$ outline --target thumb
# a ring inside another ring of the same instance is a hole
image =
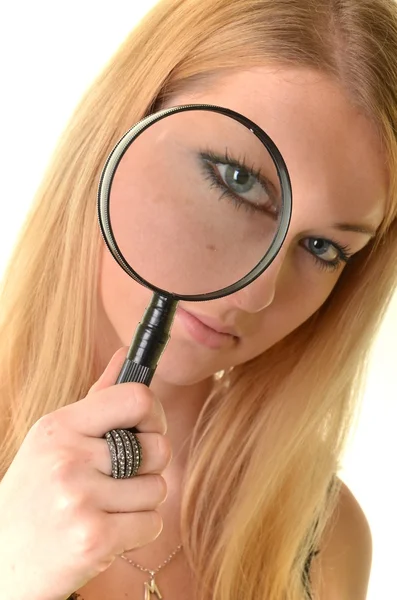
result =
[[[122,347],[114,354],[104,371],[97,381],[93,384],[89,391],[87,395],[108,387],[115,385],[118,376],[126,358],[128,351],[128,347]]]

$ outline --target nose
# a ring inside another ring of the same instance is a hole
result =
[[[259,277],[244,288],[233,294],[228,297],[229,303],[242,310],[249,313],[256,313],[271,305],[274,300],[277,288],[280,283],[282,269],[285,259],[286,251],[283,247],[270,265]]]

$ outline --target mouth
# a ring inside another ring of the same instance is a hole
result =
[[[191,337],[200,344],[212,349],[218,349],[226,347],[230,347],[237,344],[239,340],[239,336],[234,328],[225,325],[207,316],[193,314],[178,306],[176,313],[176,317]]]

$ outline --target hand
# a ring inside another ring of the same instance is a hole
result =
[[[110,566],[118,555],[151,542],[160,534],[163,524],[157,508],[165,500],[167,493],[166,483],[161,474],[171,459],[171,446],[166,434],[167,427],[163,407],[150,390],[142,384],[130,383],[114,385],[128,349],[123,348],[115,354],[104,373],[85,398],[42,417],[30,430],[0,485],[0,597],[9,600],[52,600],[63,599]],[[143,460],[137,476],[131,479],[112,479],[109,448],[103,434],[112,429],[133,427],[138,426]]]

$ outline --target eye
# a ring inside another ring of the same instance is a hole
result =
[[[210,151],[200,153],[201,162],[206,178],[211,182],[211,187],[219,189],[222,193],[221,198],[226,197],[234,203],[237,208],[242,206],[249,211],[261,212],[266,214],[274,219],[278,218],[279,206],[279,202],[277,198],[277,193],[273,185],[261,172],[251,168],[242,161],[233,158],[227,153],[223,156],[214,153]]]
[[[228,187],[230,188],[238,194],[246,194],[252,191],[250,199],[255,202],[261,193],[263,193],[263,189],[259,181],[243,167],[226,164],[217,163],[216,166],[221,177]]]
[[[332,241],[322,238],[307,238],[301,242],[302,247],[313,256],[319,265],[321,267],[332,271],[338,269],[342,263],[347,263],[353,255],[349,246],[342,246],[334,241]]]

